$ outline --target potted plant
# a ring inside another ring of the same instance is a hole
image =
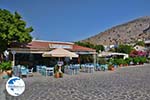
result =
[[[123,67],[124,60],[122,59],[118,59],[118,65],[121,67]]]
[[[59,78],[59,70],[57,65],[55,65],[54,70],[54,76],[55,78]]]
[[[59,71],[59,77],[62,78],[63,77],[63,73],[60,73]]]
[[[3,61],[0,65],[1,70],[6,72],[9,77],[13,76],[12,75],[12,69],[11,62],[9,61],[4,61],[6,62]]]
[[[55,73],[54,77],[57,78],[59,78],[60,77],[59,72],[55,72]]]
[[[130,57],[128,58],[125,59],[125,60],[128,65],[129,65],[132,60],[132,58]]]
[[[54,74],[55,72],[54,77],[57,78],[62,78],[63,77],[63,73],[61,71],[60,73],[59,66],[56,65],[54,68]]]
[[[138,57],[134,57],[133,60],[134,64],[139,64],[140,59]]]
[[[139,57],[140,61],[139,59],[139,64],[144,64],[146,61],[146,57]]]
[[[108,70],[114,71],[114,66],[111,64],[108,65]]]

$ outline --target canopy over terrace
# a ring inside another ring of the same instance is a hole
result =
[[[129,55],[124,53],[111,52],[102,52],[97,56],[101,57],[114,56],[123,56],[124,59],[129,57]]]
[[[45,52],[41,55],[44,57],[70,57],[70,58],[74,57],[78,57],[79,56],[75,53],[69,51],[62,48],[57,48],[49,52]]]
[[[42,54],[45,52],[48,52],[56,48],[62,48],[74,53],[78,54],[79,56],[82,55],[87,55],[85,54],[91,55],[95,55],[93,56],[94,58],[96,54],[96,50],[89,48],[80,46],[75,44],[71,42],[67,42],[51,41],[35,40],[33,40],[33,41],[22,47],[21,45],[20,48],[9,48],[10,51],[14,51],[16,52],[16,56],[19,55],[19,56],[22,55],[29,54],[31,58],[26,59],[28,60],[32,58],[32,57],[36,59],[37,61],[37,58],[33,56],[37,55],[41,55],[41,56],[42,57]],[[19,61],[24,60],[20,58],[19,60],[18,58]],[[94,62],[96,62],[95,59]],[[40,58],[41,59],[42,59],[44,58]]]

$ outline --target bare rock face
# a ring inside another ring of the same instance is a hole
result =
[[[150,39],[150,16],[144,16],[146,17],[142,17],[126,23],[113,27],[103,32],[101,32],[98,34],[94,36],[88,38],[84,40],[81,41],[84,42],[89,42],[93,44],[109,45],[114,44],[124,44],[124,43],[128,44],[133,43],[138,40],[140,39],[141,40],[145,40]]]

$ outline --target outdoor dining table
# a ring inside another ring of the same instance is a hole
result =
[[[65,66],[65,73],[66,73],[70,75],[78,74],[80,66],[78,65],[69,65]]]
[[[95,69],[94,70],[94,65],[92,64],[82,64],[81,66],[83,70],[83,72],[92,73],[93,73]]]

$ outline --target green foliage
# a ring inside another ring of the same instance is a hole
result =
[[[60,78],[64,77],[63,76],[63,73],[59,73]]]
[[[54,73],[58,72],[59,70],[59,68],[56,64],[54,68]]]
[[[119,45],[117,49],[116,47],[116,52],[129,54],[134,48],[132,46],[126,45]]]
[[[88,42],[75,42],[75,44],[86,47],[93,48],[94,48],[94,45]]]
[[[30,36],[30,32],[34,31],[33,30],[32,27],[30,27],[26,28],[26,22],[22,20],[22,18],[20,14],[16,12],[13,14],[9,11],[4,9],[0,9],[0,48],[1,46],[0,51],[1,53],[8,48],[9,45],[14,42],[23,43],[27,43],[31,41],[32,39],[31,34]]]
[[[3,71],[12,69],[11,62],[11,61],[4,62],[4,60],[1,64],[0,62],[0,69]]]
[[[92,63],[93,61],[93,55],[80,55],[80,62],[83,63]]]
[[[132,60],[134,64],[138,64],[141,63],[141,64],[146,62],[147,61],[146,57],[135,57],[133,58],[129,57],[131,58],[122,59],[114,58],[116,59],[111,59],[109,60],[109,64],[117,65],[121,65],[121,64],[125,65],[126,64],[130,64],[130,63]],[[105,62],[103,60],[100,62]]]
[[[55,65],[54,69],[54,73],[59,72],[59,66],[57,65]],[[61,66],[61,71],[64,73],[65,66]]]
[[[147,57],[139,57],[140,61],[138,62],[142,63],[145,63],[147,59],[145,58]]]
[[[117,59],[113,59],[112,58],[111,63],[117,65],[118,64]]]
[[[116,59],[110,59],[109,61],[111,64],[118,65],[120,64],[120,62],[118,58],[114,58]]]
[[[124,59],[118,59],[118,65],[122,64],[126,64],[125,63]]]
[[[126,64],[126,61],[125,60],[120,58],[121,59],[114,59],[112,63],[115,64],[119,65],[122,64]]]
[[[113,70],[111,69],[115,67],[111,64],[108,65],[108,70]]]
[[[139,57],[134,57],[133,60],[134,64],[138,64],[140,61]]]
[[[145,45],[144,41],[138,41],[137,40],[136,45],[142,46],[146,46]]]
[[[129,64],[129,62],[133,59],[127,58],[126,59],[118,58],[120,59],[116,58],[109,61],[111,62],[111,63],[115,65],[128,64]]]
[[[103,51],[104,51],[104,46],[102,45],[95,45],[88,42],[75,42],[75,44],[82,46],[91,48],[96,49],[96,52]]]
[[[106,64],[107,62],[105,58],[99,58],[99,61],[97,61],[101,64]]]
[[[116,52],[116,48],[110,48],[109,52]]]
[[[126,58],[125,60],[127,64],[130,64],[131,61],[133,61],[133,59],[129,57],[130,58]]]
[[[134,60],[135,64],[140,63],[145,63],[147,59],[145,58],[147,57],[135,57],[134,59],[133,57],[133,62]]]
[[[100,51],[104,51],[104,46],[102,45],[95,45],[94,49],[96,49],[96,52],[100,53],[98,52]]]

